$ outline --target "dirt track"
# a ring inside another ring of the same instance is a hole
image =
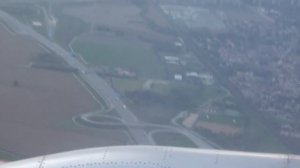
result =
[[[126,142],[119,133],[115,133],[107,131],[86,130],[82,128],[74,128],[71,123],[71,118],[75,115],[96,110],[98,105],[83,87],[71,74],[57,71],[51,71],[39,69],[33,69],[28,66],[34,57],[45,51],[32,40],[26,37],[14,36],[7,32],[4,28],[0,26],[0,123],[0,146],[8,151],[29,157],[37,155],[81,148],[107,145],[120,144]]]

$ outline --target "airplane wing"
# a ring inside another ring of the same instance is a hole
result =
[[[47,155],[30,159],[0,165],[0,168],[300,168],[300,156],[293,155],[273,154],[252,153],[214,150],[193,149],[169,147],[145,146],[120,146],[116,147],[112,147],[96,148],[74,151],[51,155]]]

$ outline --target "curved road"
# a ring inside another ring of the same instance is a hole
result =
[[[13,31],[19,34],[27,35],[31,37],[37,41],[42,45],[55,53],[60,56],[73,68],[78,69],[79,73],[78,75],[100,96],[101,96],[108,105],[116,110],[124,122],[125,125],[140,126],[144,124],[139,121],[136,117],[126,106],[121,100],[116,92],[111,88],[107,82],[98,76],[95,72],[91,70],[83,63],[76,58],[69,52],[64,49],[55,43],[49,40],[33,30],[32,28],[21,23],[16,19],[3,11],[0,10],[0,19],[6,23]],[[144,145],[155,145],[153,141],[148,136],[143,127],[128,127],[130,134],[137,144]],[[186,136],[196,144],[197,146],[207,148],[213,148],[212,145],[206,142],[188,130],[180,128],[176,128],[174,129],[179,132]],[[166,128],[166,126],[151,124],[154,126]],[[167,128],[173,130],[174,128],[167,126]]]
[[[89,68],[70,54],[70,53],[55,43],[49,40],[33,30],[32,28],[25,25],[21,23],[16,19],[3,11],[0,10],[0,19],[6,23],[13,31],[19,34],[26,35],[31,37],[47,48],[63,58],[71,67],[78,69],[80,73],[78,75],[99,95],[104,99],[107,104],[113,107],[119,114],[122,119],[128,124],[134,124],[139,125],[139,122],[135,115],[128,109],[123,107],[126,107],[124,103],[120,99],[118,94],[108,85],[106,81],[102,79],[94,72],[89,70]],[[143,129],[135,128],[130,128],[129,131],[131,135],[137,144],[144,145],[154,145],[150,140]]]

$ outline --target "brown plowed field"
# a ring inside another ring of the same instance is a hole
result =
[[[71,119],[75,115],[96,110],[99,106],[80,83],[69,73],[39,69],[35,69],[28,67],[32,59],[40,53],[46,52],[32,39],[23,36],[13,35],[0,26],[0,148],[11,152],[29,157],[44,154],[88,147],[93,147],[106,145],[121,144],[125,141],[120,134],[112,131],[100,130],[90,130],[82,128],[78,128],[72,124]]]

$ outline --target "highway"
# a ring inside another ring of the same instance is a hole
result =
[[[120,122],[104,121],[94,121],[89,118],[93,116],[94,115],[100,117],[100,116],[104,117],[108,116],[102,115],[100,115],[96,113],[86,113],[79,116],[77,116],[73,118],[73,122],[79,125],[94,128],[99,128],[103,127],[110,128],[117,128],[121,129],[128,128],[138,128],[151,130],[148,135],[151,140],[151,141],[155,142],[154,137],[153,139],[153,134],[158,132],[171,133],[176,133],[180,134],[184,136],[192,142],[199,148],[206,149],[221,149],[221,147],[212,142],[205,138],[192,131],[187,129],[182,126],[178,125],[174,126],[158,124],[152,123],[142,122],[141,121],[139,125],[131,124],[127,124],[125,125],[122,118],[114,117],[109,117]]]
[[[36,32],[30,27],[21,23],[16,19],[3,11],[0,10],[0,19],[6,23],[6,25],[10,27],[15,33],[30,36],[42,45],[55,53],[63,58],[70,66],[79,70],[79,75],[98,95],[102,97],[107,104],[115,109],[123,120],[124,120],[125,124],[133,124],[139,125],[140,123],[136,117],[130,110],[126,108],[125,104],[120,99],[118,94],[111,88],[107,82],[98,76],[95,72],[90,70],[86,65],[81,62],[70,53],[55,43],[49,40]],[[144,130],[139,128],[128,128],[130,134],[136,142],[137,144],[142,145],[154,145],[152,141],[149,138]]]

